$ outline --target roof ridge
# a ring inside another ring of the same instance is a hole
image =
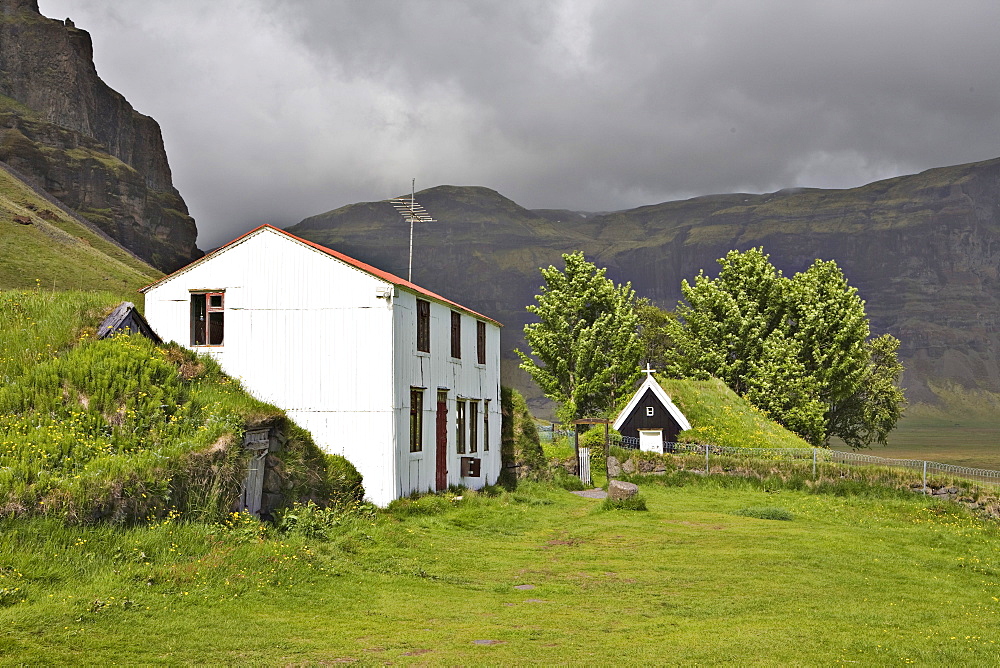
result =
[[[501,322],[482,314],[389,272],[378,268],[321,244],[303,238],[275,226],[265,223],[249,231],[172,273],[140,289],[142,293],[173,278],[174,277],[228,249],[252,235],[267,230],[303,244],[385,281],[458,308],[478,318],[482,318],[502,327]]]

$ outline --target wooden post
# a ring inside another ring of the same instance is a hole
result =
[[[605,435],[604,442],[605,464],[605,468],[606,480],[610,482],[609,468],[608,461],[610,457],[609,427],[608,422],[605,422],[604,427]]]
[[[574,423],[574,449],[576,461],[579,473],[580,460],[579,441],[579,425]]]

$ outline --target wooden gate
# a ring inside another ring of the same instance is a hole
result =
[[[447,488],[448,473],[447,468],[447,444],[448,422],[447,392],[439,391],[437,401],[436,426],[436,490],[441,491]]]

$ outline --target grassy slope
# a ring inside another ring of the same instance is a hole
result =
[[[661,385],[692,425],[692,429],[681,433],[679,439],[725,446],[757,448],[804,448],[809,446],[806,442],[780,425],[772,421],[718,380],[699,381],[666,379],[660,381]]]
[[[111,521],[128,523],[177,513],[216,519],[228,512],[246,472],[246,454],[240,446],[244,428],[265,423],[282,425],[289,439],[278,454],[284,465],[284,490],[289,499],[316,493],[321,500],[328,492],[325,459],[307,433],[287,423],[282,410],[254,399],[208,359],[199,359],[176,346],[158,347],[142,337],[94,340],[94,328],[119,300],[109,293],[0,291],[0,516],[47,515],[74,522]]]
[[[28,186],[0,169],[0,289],[21,289],[39,286],[48,289],[108,290],[127,295],[132,302],[142,298],[134,290],[162,276],[161,272],[147,265],[70,218],[36,194]],[[23,225],[13,221],[16,216],[27,218],[33,224]]]
[[[598,503],[537,485],[492,500],[468,494],[460,503],[432,497],[422,507],[440,512],[345,520],[330,542],[287,535],[249,543],[223,528],[169,523],[141,530],[78,530],[37,521],[0,525],[0,589],[19,589],[0,610],[0,661],[30,663],[225,663],[304,664],[337,662],[427,664],[680,664],[734,662],[767,665],[828,665],[842,662],[995,665],[1000,659],[995,637],[1000,591],[994,574],[1000,567],[1000,534],[995,523],[979,521],[957,507],[888,492],[880,497],[844,497],[783,490],[776,493],[738,480],[711,478],[680,487],[644,484],[649,513],[598,512]],[[792,522],[777,522],[733,515],[736,510],[777,505],[795,515]]]

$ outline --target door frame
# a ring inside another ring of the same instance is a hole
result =
[[[448,391],[439,389],[437,393],[435,450],[436,450],[435,483],[435,490],[440,491],[447,489],[448,483],[447,456],[448,426]]]

